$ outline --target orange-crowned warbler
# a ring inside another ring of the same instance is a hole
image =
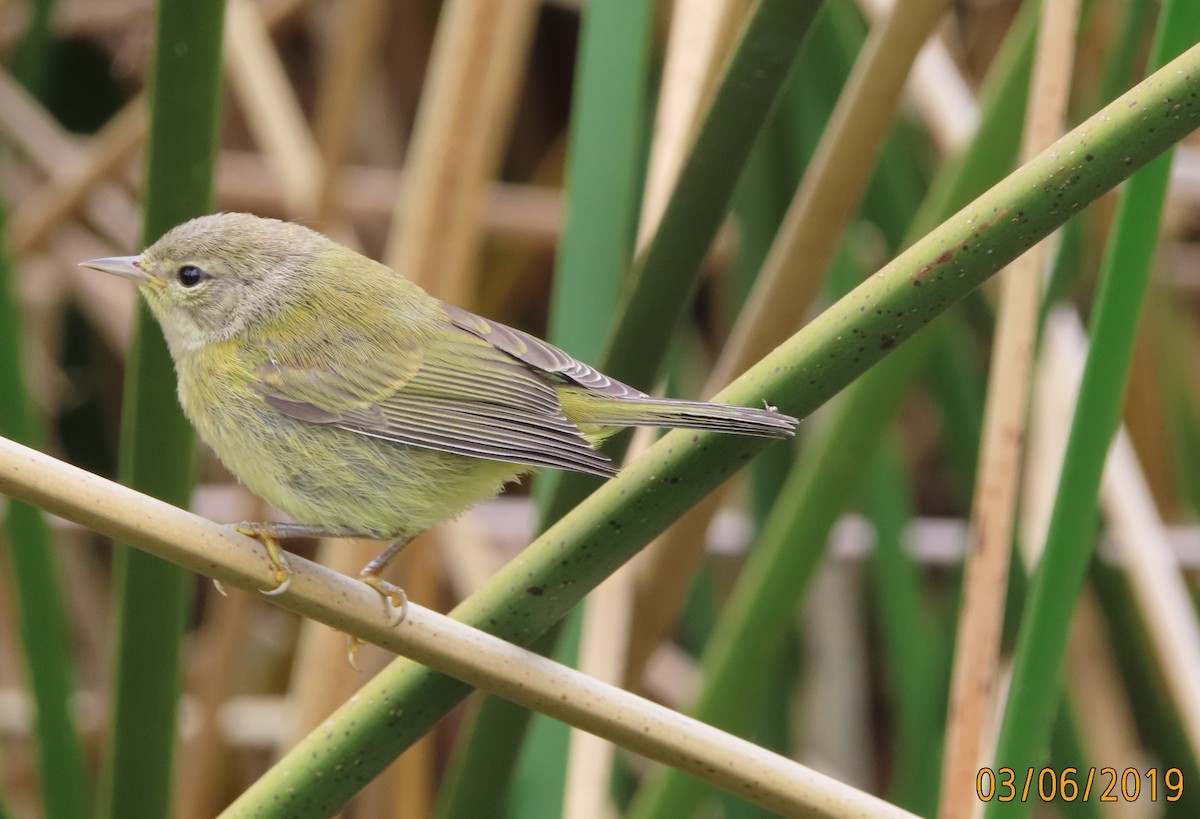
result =
[[[135,281],[160,325],[175,363],[181,407],[204,440],[238,479],[294,519],[295,523],[246,523],[237,528],[264,541],[276,567],[277,594],[286,588],[289,573],[275,538],[294,536],[357,537],[391,541],[363,570],[360,576],[404,612],[404,592],[378,578],[383,566],[416,535],[499,491],[505,483],[539,465],[611,477],[616,467],[593,446],[621,426],[682,427],[772,437],[792,436],[797,420],[772,410],[655,398],[614,380],[535,337],[439,301],[392,270],[300,225],[235,212],[197,218],[174,228],[138,256],[95,259],[82,264]]]

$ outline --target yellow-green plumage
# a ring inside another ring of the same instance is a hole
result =
[[[139,280],[149,305],[161,325],[176,365],[181,406],[202,437],[241,481],[299,522],[331,531],[370,534],[382,539],[413,535],[498,492],[505,482],[538,465],[610,475],[616,471],[592,446],[620,425],[682,426],[770,436],[792,435],[796,420],[772,411],[652,398],[612,380],[533,337],[443,303],[387,268],[298,225],[241,214],[218,214],[179,225],[135,259],[97,260],[94,266]]]

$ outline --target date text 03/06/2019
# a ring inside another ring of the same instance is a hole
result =
[[[976,778],[976,795],[983,802],[1004,802],[1037,800],[1044,802],[1060,799],[1067,802],[1097,800],[1101,802],[1133,802],[1139,800],[1177,802],[1183,797],[1184,777],[1180,768],[1149,768],[1144,771],[1131,767],[1123,769],[1095,766],[1082,769],[1067,767],[1060,769],[1050,767],[1018,769],[1008,767],[979,769]]]

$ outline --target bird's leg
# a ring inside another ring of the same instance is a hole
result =
[[[359,573],[359,579],[382,596],[386,605],[390,606],[390,610],[398,611],[394,624],[399,625],[406,618],[408,607],[408,598],[403,589],[385,580],[380,576],[382,571],[390,561],[412,541],[415,536],[403,536],[392,540],[384,550],[367,564]],[[348,661],[352,668],[358,670],[356,659],[357,653],[364,641],[354,636],[349,636]]]
[[[275,570],[274,577],[276,585],[273,589],[261,591],[266,596],[278,596],[287,591],[291,581],[291,572],[283,551],[279,545],[279,539],[298,537],[335,537],[376,539],[372,534],[303,524],[274,522],[243,522],[235,525],[234,529],[240,533],[261,541]],[[217,589],[224,595],[224,591],[218,582]]]
[[[258,523],[244,522],[235,526],[235,531],[258,540],[263,543],[269,558],[275,569],[274,576],[276,584],[274,588],[261,591],[266,596],[276,596],[284,593],[290,585],[291,577],[290,569],[278,542],[278,538],[282,536],[275,531],[271,523]],[[224,591],[218,585],[218,591]]]
[[[274,522],[241,522],[234,527],[237,532],[262,541],[275,570],[276,587],[262,592],[266,596],[276,596],[284,593],[290,585],[291,575],[283,550],[279,546],[279,539],[295,537],[330,537],[378,540],[375,534],[301,524]],[[381,595],[389,610],[398,612],[394,624],[402,623],[407,614],[408,600],[404,590],[381,578],[379,573],[415,536],[403,536],[395,539],[360,571],[359,579]],[[361,640],[350,636],[349,663],[357,670],[355,659]],[[223,593],[219,583],[216,588]]]
[[[395,609],[400,610],[396,623],[402,622],[407,613],[408,600],[404,590],[382,579],[381,573],[388,563],[413,540],[413,536],[402,536],[391,541],[385,549],[365,566],[359,573],[360,580],[373,588]]]

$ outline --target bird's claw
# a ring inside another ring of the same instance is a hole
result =
[[[362,573],[359,579],[380,594],[388,608],[390,614],[394,616],[393,626],[397,626],[406,619],[408,611],[408,598],[403,589],[389,582],[384,580],[374,573]]]
[[[408,598],[403,589],[381,578],[373,572],[363,571],[359,579],[374,590],[382,597],[389,614],[393,616],[393,627],[398,626],[406,619],[408,612]],[[357,661],[358,652],[365,642],[361,638],[351,635],[348,639],[347,662],[356,671],[360,671]]]
[[[242,534],[262,542],[270,560],[275,569],[274,573],[275,587],[259,591],[265,596],[278,596],[283,594],[289,589],[292,576],[291,571],[283,551],[280,547],[277,539],[260,525],[252,523],[242,523],[235,526],[235,530]]]
[[[286,566],[276,568],[275,577],[277,584],[274,588],[267,590],[259,590],[262,595],[270,597],[279,596],[287,592],[290,586],[291,580],[291,575]]]

